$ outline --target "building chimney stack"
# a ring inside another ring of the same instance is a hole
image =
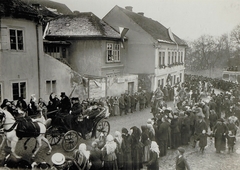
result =
[[[124,8],[132,12],[133,7],[131,6],[127,6]]]
[[[144,13],[142,12],[138,12],[138,14],[144,16]]]

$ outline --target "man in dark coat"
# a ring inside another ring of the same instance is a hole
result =
[[[170,124],[167,122],[165,117],[162,117],[162,123],[159,123],[156,130],[156,139],[159,146],[160,152],[161,150],[160,155],[161,157],[166,155],[167,153],[167,145],[169,133],[169,130]]]
[[[123,94],[122,93],[119,99],[119,103],[120,115],[121,116],[123,112],[125,112],[125,102]],[[125,113],[125,114],[126,114],[127,113]]]
[[[59,106],[61,113],[69,113],[69,112],[71,108],[71,104],[70,99],[66,96],[65,92],[61,92],[61,96],[60,94],[61,99],[59,105]]]
[[[198,119],[195,124],[194,140],[193,148],[194,147],[196,146],[197,139],[198,141],[199,135],[203,132],[201,131],[206,130],[207,133],[208,129],[208,128],[206,123],[204,119],[203,120],[203,116],[199,115],[198,114]]]
[[[131,112],[132,114],[135,110],[135,101],[136,103],[135,96],[133,95],[130,96],[131,104]]]
[[[129,110],[131,106],[131,101],[130,97],[128,93],[126,93],[124,97],[125,105],[125,114],[129,113]]]
[[[124,157],[124,162],[123,169],[126,170],[132,170],[132,149],[131,151],[132,145],[132,139],[131,135],[128,134],[128,130],[126,128],[122,128],[122,139],[123,137],[122,145],[122,149]]]
[[[225,150],[226,140],[226,135],[228,131],[228,129],[222,118],[219,118],[217,122],[213,129],[213,131],[215,142],[216,153],[220,153],[221,151]]]

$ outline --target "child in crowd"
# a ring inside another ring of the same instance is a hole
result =
[[[210,135],[207,134],[205,128],[199,136],[199,142],[200,152],[202,152],[203,153],[205,148],[207,145],[207,137]]]
[[[229,131],[227,137],[227,141],[229,154],[231,151],[233,153],[234,146],[236,142],[236,138],[233,134],[232,131]]]

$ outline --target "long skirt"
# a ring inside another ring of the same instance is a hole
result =
[[[113,115],[118,116],[120,115],[119,105],[115,104],[114,107]]]
[[[104,161],[104,165],[103,169],[106,170],[118,170],[117,162],[117,158],[116,160],[110,161]]]
[[[150,145],[147,145],[143,147],[143,162],[147,162],[150,158]]]

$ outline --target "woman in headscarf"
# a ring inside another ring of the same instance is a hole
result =
[[[108,135],[106,139],[106,143],[102,149],[101,149],[103,153],[104,165],[103,169],[106,170],[116,170],[118,169],[117,162],[117,158],[115,152],[117,148],[117,144],[114,141],[114,139],[112,135]]]
[[[150,123],[147,122],[147,126],[149,133],[149,138],[151,141],[155,141],[155,130],[152,123],[148,122]]]
[[[74,155],[73,157],[76,161],[79,167],[83,170],[89,170],[91,165],[90,166],[89,159],[90,155],[90,151],[87,151],[87,147],[85,143],[82,143],[80,144],[78,149],[74,151]]]
[[[122,144],[123,140],[121,132],[117,131],[116,130],[115,135],[114,141],[116,142],[117,146],[116,152],[118,167],[118,169],[123,169],[123,159]]]
[[[159,148],[156,142],[154,141],[151,142],[150,153],[150,158],[147,164],[146,163],[147,169],[148,170],[159,170],[159,165],[158,161],[159,155],[160,153]]]
[[[141,141],[140,140],[141,136],[141,132],[139,128],[135,126],[130,129],[131,130],[132,142],[132,164],[133,170],[140,170],[143,166],[142,162],[143,150],[143,145]]]

